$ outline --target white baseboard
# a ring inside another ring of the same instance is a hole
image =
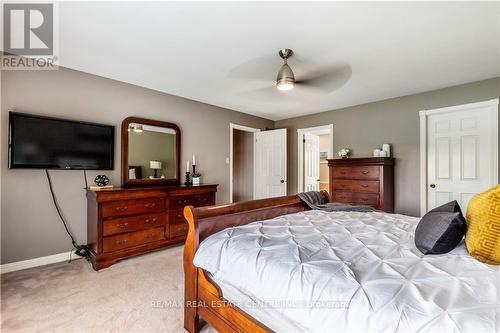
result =
[[[65,261],[69,261],[70,257],[71,251],[47,256],[27,260],[9,263],[0,265],[0,274],[2,274],[34,267],[36,267],[50,264]]]

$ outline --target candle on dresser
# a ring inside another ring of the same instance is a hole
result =
[[[195,165],[196,165],[195,155],[193,154],[192,160],[192,164]]]
[[[187,160],[186,165],[186,172],[190,172],[189,160]]]
[[[386,152],[386,156],[389,157],[390,157],[390,144],[383,144],[382,149],[382,150]]]

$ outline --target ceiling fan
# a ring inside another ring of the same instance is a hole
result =
[[[276,86],[278,90],[285,91],[293,89],[295,85],[295,75],[290,67],[287,62],[288,58],[292,56],[293,52],[291,49],[281,49],[279,52],[279,56],[283,59],[284,63],[280,69],[277,76],[276,82]]]
[[[295,59],[293,50],[285,48],[277,52],[283,61],[275,80],[274,85],[269,82],[269,74],[275,70],[275,61],[269,56],[261,57],[253,59],[234,68],[230,71],[230,76],[241,78],[261,81],[265,86],[253,91],[258,92],[276,93],[276,90],[281,91],[289,91],[295,88],[300,88],[300,90],[329,93],[342,87],[350,78],[352,73],[351,68],[347,63],[341,62],[336,62],[333,66],[325,67],[319,67],[300,59]],[[299,68],[297,77],[289,64],[291,57],[294,63],[291,66]]]

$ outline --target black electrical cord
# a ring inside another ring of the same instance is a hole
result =
[[[62,222],[67,233],[71,239],[73,247],[77,247],[77,244],[74,238],[68,228],[65,220],[62,214],[55,195],[53,188],[52,183],[49,172],[48,170],[45,170],[50,190],[54,205],[55,205],[58,214]]]
[[[73,246],[76,250],[75,253],[80,256],[84,257],[88,255],[87,247],[84,245],[78,245],[75,240],[71,233],[63,216],[55,195],[50,175],[48,170],[46,169],[45,171],[54,205],[66,231],[70,238]]]
[[[83,172],[85,183],[85,188],[83,189],[87,190],[88,189],[88,185],[87,178],[86,170],[84,168]]]

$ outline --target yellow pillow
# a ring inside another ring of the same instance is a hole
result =
[[[465,241],[468,250],[471,255],[480,261],[489,264],[500,265],[500,184],[484,192],[476,195],[470,200],[466,215],[467,229]]]

